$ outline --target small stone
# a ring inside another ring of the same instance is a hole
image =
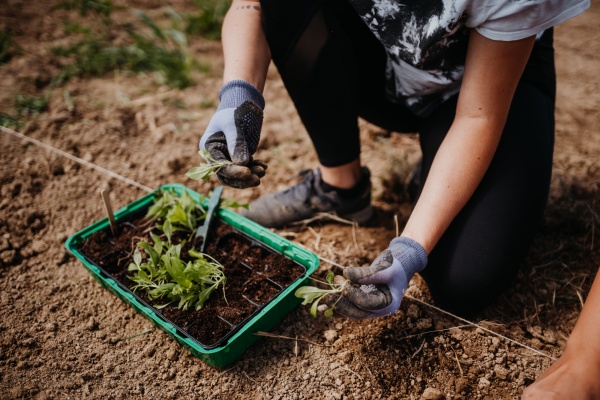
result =
[[[543,345],[543,344],[539,339],[535,338],[534,338],[530,340],[530,345],[536,349],[542,349]]]
[[[93,162],[94,158],[91,152],[85,152],[82,158],[85,161],[89,162]]]
[[[419,309],[417,305],[413,304],[411,304],[408,308],[406,313],[407,317],[409,317],[413,319],[417,319],[419,316]]]
[[[481,377],[479,380],[478,387],[481,389],[486,387],[490,385],[490,381],[484,377]]]
[[[45,330],[49,332],[53,332],[57,330],[57,324],[53,322],[49,322],[44,325]]]
[[[353,355],[351,351],[345,351],[338,354],[338,355],[345,364],[346,362],[346,364],[352,361]]]
[[[449,332],[453,339],[454,339],[457,341],[462,341],[463,339],[463,334],[461,329],[460,328],[452,327]]]
[[[432,327],[432,323],[431,319],[425,318],[421,319],[419,319],[416,323],[416,328],[419,330],[424,330],[428,329]]]
[[[92,331],[97,330],[99,326],[97,321],[92,317],[90,317],[85,327],[87,328],[85,329]]]
[[[176,361],[178,358],[178,352],[173,349],[171,349],[166,352],[166,356],[169,361]]]
[[[435,388],[429,387],[424,390],[424,391],[422,395],[422,399],[425,400],[435,400],[444,399],[444,394],[439,390]]]
[[[36,254],[44,253],[44,252],[48,250],[48,246],[47,243],[41,240],[36,240],[32,242],[31,246],[31,250]]]
[[[12,264],[16,259],[17,252],[14,250],[6,250],[8,251],[1,252],[0,255],[0,263],[1,263],[8,266]]]
[[[8,250],[10,249],[10,245],[9,241],[10,235],[8,237],[4,237],[6,236],[6,234],[1,238],[0,239],[0,252],[5,251],[3,250]]]
[[[467,378],[465,377],[461,377],[457,379],[455,383],[456,392],[459,393],[463,392],[467,387],[468,389],[469,382]]]
[[[327,330],[324,332],[324,336],[327,341],[332,341],[336,339],[338,335],[338,332],[335,330]]]
[[[497,378],[501,380],[506,380],[509,373],[509,370],[498,364],[497,363],[494,367],[494,373]]]

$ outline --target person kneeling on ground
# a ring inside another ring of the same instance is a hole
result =
[[[320,166],[301,172],[301,182],[281,192],[268,194],[252,202],[245,216],[267,227],[280,227],[326,212],[364,223],[372,215],[370,171],[360,160],[359,117],[392,132],[418,133],[423,157],[417,181],[422,182],[415,206],[403,230],[369,267],[347,267],[344,278],[363,286],[350,285],[335,309],[342,316],[361,319],[388,315],[396,312],[410,280],[417,271],[425,280],[437,305],[462,315],[474,314],[490,303],[512,283],[541,220],[549,191],[554,137],[555,74],[552,42],[553,26],[586,10],[589,0],[479,0],[445,0],[414,2],[364,0],[233,1],[224,21],[222,38],[225,61],[224,84],[219,94],[220,103],[200,141],[200,147],[208,151],[213,159],[234,161],[217,173],[220,183],[238,188],[258,186],[268,166],[253,157],[259,143],[265,102],[262,94],[269,64],[272,58],[315,148]],[[530,396],[543,392],[543,379],[526,393]]]

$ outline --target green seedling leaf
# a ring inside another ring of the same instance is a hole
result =
[[[140,265],[142,262],[142,257],[140,252],[138,251],[140,250],[135,249],[134,254],[134,258],[133,256],[134,263],[130,263],[128,270],[132,271],[133,270],[140,270]]]
[[[342,296],[341,295],[347,282],[340,284],[335,284],[334,281],[335,276],[333,272],[329,271],[326,277],[326,282],[315,280],[327,286],[329,288],[325,289],[313,286],[302,286],[295,291],[295,296],[303,299],[302,305],[306,305],[311,304],[310,312],[312,316],[316,318],[319,304],[320,302],[326,295],[331,294],[337,295],[337,299],[333,305],[324,312],[324,317],[329,317],[333,316],[335,306]]]
[[[165,234],[167,238],[167,242],[170,244],[173,230],[171,221],[167,219],[163,224],[162,227],[162,229]]]
[[[322,296],[318,297],[317,297],[312,304],[311,308],[310,309],[310,314],[315,318],[317,317],[318,305],[322,297]]]
[[[129,268],[134,274],[129,278],[137,284],[131,290],[144,291],[151,300],[168,299],[167,303],[156,307],[161,308],[171,304],[176,304],[178,308],[185,309],[192,308],[197,310],[201,308],[213,292],[220,287],[224,288],[226,280],[222,265],[213,258],[194,249],[189,249],[188,253],[192,260],[182,261],[181,254],[186,242],[175,244],[171,243],[174,232],[179,231],[194,233],[199,221],[205,218],[206,211],[185,191],[180,195],[172,190],[165,190],[158,193],[153,204],[147,213],[147,217],[155,221],[155,228],[161,231],[163,235],[150,234],[154,243],[138,242],[134,254],[134,261]],[[200,202],[205,199],[201,195]]]
[[[186,174],[187,177],[193,180],[204,180],[208,181],[212,175],[216,174],[220,169],[228,165],[234,164],[230,161],[222,160],[215,160],[206,149],[201,149],[198,153],[206,162],[199,165],[201,166],[194,167],[187,171]]]
[[[319,299],[332,291],[319,288],[312,286],[302,286],[295,291],[295,296],[304,299],[302,305],[306,305],[313,302],[317,299]]]
[[[326,280],[328,284],[332,286],[334,284],[334,280],[335,276],[333,272],[331,271],[330,270],[326,276]]]
[[[249,203],[240,203],[234,200],[230,199],[223,198],[221,202],[221,207],[234,208],[242,208],[249,209]]]

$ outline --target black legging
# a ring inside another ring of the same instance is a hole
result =
[[[555,80],[551,29],[536,43],[522,78],[517,88],[499,146],[489,168],[475,193],[447,230],[430,255],[427,268],[422,272],[436,303],[452,311],[466,315],[479,311],[506,289],[514,278],[530,244],[543,213],[549,190],[554,140],[554,112]],[[406,108],[390,101],[384,96],[386,55],[382,46],[345,0],[288,2],[273,0],[262,0],[264,28],[274,61],[314,145],[320,162],[325,166],[334,167],[356,160],[360,153],[360,140],[357,120],[359,116],[383,128],[397,132],[418,132],[423,155],[421,183],[425,181],[435,155],[454,119],[456,108],[457,96],[438,107],[427,117],[419,118]]]

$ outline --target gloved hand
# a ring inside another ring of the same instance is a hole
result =
[[[424,269],[427,263],[428,257],[422,246],[414,240],[402,236],[393,239],[387,249],[383,251],[369,267],[349,267],[344,270],[344,278],[350,281],[344,288],[342,295],[335,307],[335,313],[349,318],[360,319],[384,316],[392,314],[398,310],[405,290],[414,274]],[[355,286],[350,283],[360,284],[362,286]],[[326,301],[331,305],[331,299]]]
[[[205,132],[202,137],[199,145],[201,149],[207,150],[215,161],[231,160],[234,165],[228,165],[220,169],[217,173],[217,178],[222,184],[236,188],[244,188],[258,186],[261,178],[265,175],[266,164],[258,160],[254,160],[252,156],[256,150],[259,142],[263,119],[264,99],[260,92],[252,85],[242,80],[234,80],[226,83],[219,92],[220,103]]]

